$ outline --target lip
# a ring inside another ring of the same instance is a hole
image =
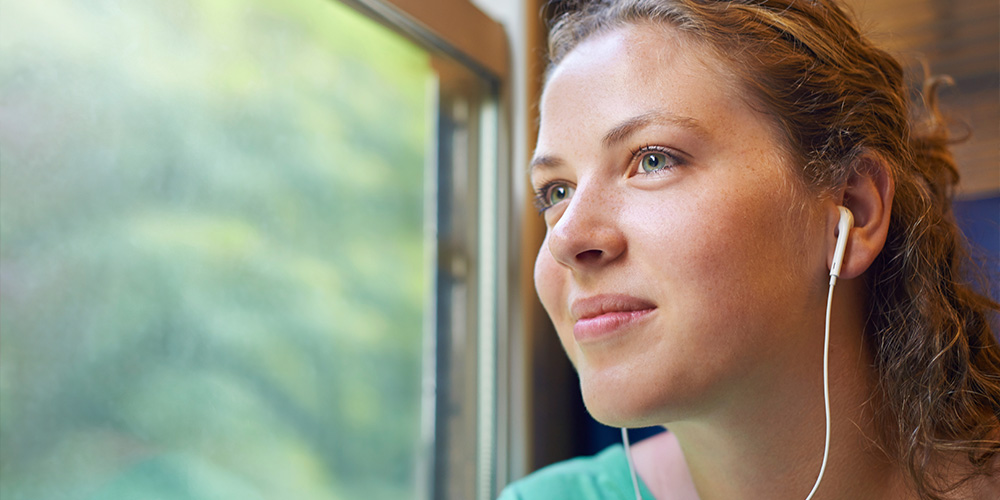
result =
[[[656,309],[656,305],[646,300],[623,294],[605,294],[577,300],[573,302],[570,311],[572,317],[576,319],[573,329],[574,337],[578,343],[592,342],[605,339],[618,334],[648,317]]]

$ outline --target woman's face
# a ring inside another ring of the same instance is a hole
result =
[[[802,353],[822,342],[827,275],[825,241],[818,202],[801,194],[775,125],[743,100],[734,79],[719,69],[724,64],[665,26],[624,27],[589,39],[574,49],[551,74],[542,100],[540,132],[531,174],[548,229],[534,269],[537,291],[579,375],[585,403],[595,418],[611,425],[630,426],[659,424],[695,417],[760,393],[804,363],[818,364],[821,349],[807,356]]]

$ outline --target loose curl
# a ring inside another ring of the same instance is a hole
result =
[[[952,192],[959,176],[949,148],[951,140],[936,103],[936,90],[942,79],[931,79],[924,89],[925,119],[910,124],[910,107],[901,64],[860,34],[853,20],[832,0],[597,0],[553,3],[555,21],[549,35],[550,71],[577,45],[593,35],[629,24],[667,23],[730,63],[729,70],[744,84],[745,97],[759,110],[773,117],[785,136],[789,152],[801,161],[800,179],[811,192],[831,194],[841,190],[850,176],[872,166],[865,156],[885,165],[896,186],[886,246],[865,275],[871,298],[867,341],[872,348],[878,378],[877,419],[883,449],[904,468],[920,498],[939,499],[975,476],[995,476],[1000,448],[1000,348],[993,333],[999,304],[965,284],[970,262],[950,208]],[[955,475],[953,466],[956,451],[969,459]]]

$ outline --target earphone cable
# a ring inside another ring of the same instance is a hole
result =
[[[623,427],[621,428],[622,438],[624,445],[626,458],[630,473],[636,500],[643,500],[640,491],[637,477],[632,458],[630,445],[627,428]]]
[[[806,500],[811,500],[816,492],[823,477],[827,464],[829,456],[831,429],[831,418],[829,384],[829,350],[830,332],[831,314],[833,294],[837,276],[831,276],[827,304],[824,341],[823,368],[824,399],[825,407],[825,441],[823,457],[821,467],[815,483]]]

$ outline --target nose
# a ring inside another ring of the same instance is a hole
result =
[[[555,261],[575,271],[597,268],[609,264],[622,256],[626,249],[626,240],[616,219],[619,213],[619,207],[613,194],[591,186],[589,190],[583,186],[578,186],[566,209],[549,231],[547,238],[547,247]]]

